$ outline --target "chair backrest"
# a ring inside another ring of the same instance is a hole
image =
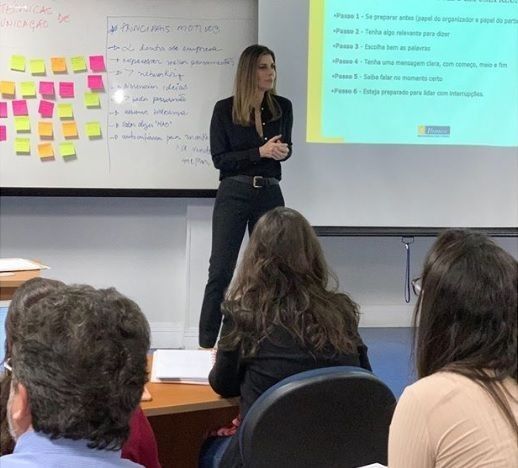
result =
[[[266,391],[251,407],[240,428],[240,448],[244,466],[248,468],[278,468],[356,467],[378,462],[386,465],[389,427],[396,401],[390,389],[370,372],[357,367],[338,366],[306,371],[286,378]]]

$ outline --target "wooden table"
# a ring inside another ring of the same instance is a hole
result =
[[[160,461],[163,468],[197,468],[199,451],[208,431],[227,425],[238,415],[239,398],[227,399],[221,398],[207,385],[197,385],[162,383],[148,383],[146,386],[152,397],[151,401],[141,403],[142,411],[147,415],[152,427],[157,441]]]
[[[11,300],[14,293],[17,288],[27,281],[33,278],[40,276],[42,270],[31,270],[27,271],[23,271],[11,272],[15,274],[5,276],[0,273],[0,300]]]

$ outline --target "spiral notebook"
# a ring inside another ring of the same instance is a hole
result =
[[[184,350],[158,349],[153,355],[153,362],[151,376],[151,381],[159,383],[178,383],[201,384],[208,384],[208,376],[213,365],[214,361],[214,353],[210,350]]]

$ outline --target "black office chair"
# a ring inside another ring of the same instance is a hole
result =
[[[338,366],[307,371],[288,377],[266,391],[251,407],[240,428],[240,449],[245,468],[319,468],[340,468],[357,467],[377,462],[386,465],[389,427],[396,402],[395,398],[390,389],[370,372],[358,367]]]

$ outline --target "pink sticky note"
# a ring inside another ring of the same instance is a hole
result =
[[[59,85],[59,95],[63,98],[73,98],[74,96],[74,83],[72,82],[60,82]]]
[[[103,80],[101,75],[88,75],[88,87],[92,90],[103,90],[104,88]]]
[[[5,102],[0,102],[0,118],[6,118],[7,116],[7,103]]]
[[[40,113],[41,117],[48,118],[52,118],[53,114],[54,107],[54,103],[49,101],[41,100],[39,105],[38,112]]]
[[[55,94],[54,82],[45,81],[40,81],[39,86],[39,91],[41,95],[48,96],[54,96]]]
[[[12,103],[13,115],[16,116],[27,116],[28,114],[27,101],[25,100],[13,100]]]
[[[6,126],[2,126],[4,125],[0,126],[0,141],[6,141],[7,137]]]
[[[91,56],[89,57],[90,69],[94,72],[102,72],[106,71],[105,62],[104,63],[104,58],[101,54],[96,56]]]

